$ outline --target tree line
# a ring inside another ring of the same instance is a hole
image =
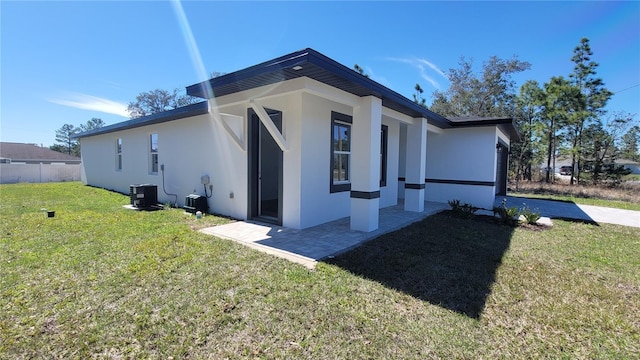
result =
[[[55,131],[55,140],[57,144],[50,146],[50,149],[56,151],[69,154],[69,155],[80,156],[80,148],[79,141],[73,137],[79,133],[96,129],[105,125],[104,121],[99,118],[92,118],[84,124],[81,124],[77,127],[72,124],[64,124],[62,127]]]
[[[530,69],[530,64],[515,57],[511,59],[501,59],[495,56],[484,62],[480,74],[474,72],[473,61],[462,57],[458,69],[450,69],[447,75],[451,86],[445,91],[434,91],[432,104],[428,109],[447,117],[463,117],[468,116],[491,117],[503,116],[512,117],[521,136],[521,141],[512,143],[510,155],[510,179],[518,180],[533,180],[541,169],[544,181],[553,183],[557,158],[561,156],[570,160],[572,170],[570,183],[599,183],[606,180],[618,181],[628,171],[614,162],[618,159],[640,161],[640,127],[634,115],[621,112],[608,114],[605,110],[606,104],[614,94],[606,88],[602,79],[597,76],[598,63],[591,60],[593,53],[587,38],[583,38],[573,51],[573,55],[570,59],[574,64],[573,71],[566,76],[554,76],[543,84],[530,80],[524,83],[517,93],[512,75]],[[423,98],[421,86],[416,83],[414,100],[417,104],[427,107]]]
[[[127,110],[131,119],[162,112],[195,103],[199,99],[184,94],[180,94],[177,88],[171,91],[159,89],[140,93],[135,100],[128,104]],[[99,118],[93,118],[86,123],[75,127],[73,124],[65,124],[55,132],[55,140],[56,144],[49,146],[52,150],[77,156],[80,156],[80,142],[73,137],[80,133],[96,129],[105,125],[104,121]]]

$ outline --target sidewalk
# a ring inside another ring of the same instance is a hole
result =
[[[581,220],[582,221],[598,223],[607,223],[635,227],[640,227],[640,211],[636,211],[587,205],[582,205],[571,202],[538,199],[508,196],[497,196],[495,202],[495,206],[500,206],[503,198],[507,198],[507,207],[521,207],[526,206],[535,211],[540,212],[541,216],[552,218]]]

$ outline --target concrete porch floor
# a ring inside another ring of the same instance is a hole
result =
[[[350,218],[348,217],[309,228],[300,230],[251,221],[240,221],[199,230],[203,233],[234,241],[250,247],[303,265],[313,269],[318,261],[339,254],[386,233],[394,231],[449,208],[447,203],[425,202],[425,210],[421,212],[404,212],[404,203],[400,199],[398,205],[380,209],[379,228],[372,232],[367,232],[354,231],[350,229]]]

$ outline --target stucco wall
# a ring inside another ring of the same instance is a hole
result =
[[[213,188],[213,195],[209,200],[210,212],[223,214],[244,220],[248,215],[247,111],[251,106],[248,99],[254,99],[260,106],[282,112],[282,131],[288,147],[283,153],[283,223],[284,227],[303,228],[350,216],[350,192],[330,193],[331,111],[354,115],[352,106],[316,95],[314,91],[325,92],[327,87],[309,79],[298,79],[218,98],[213,105],[218,113],[233,115],[222,119],[240,139],[241,145],[237,144],[218,121],[209,114],[126,130],[82,138],[83,180],[86,184],[115,190],[127,194],[131,184],[149,183],[158,185],[159,202],[173,202],[175,198],[162,192],[162,170],[155,174],[149,174],[149,134],[158,133],[159,165],[165,166],[165,187],[167,192],[177,194],[177,204],[182,207],[186,195],[194,192],[205,195],[200,179],[202,175],[209,175]],[[400,152],[400,123],[392,118],[383,118],[383,124],[388,126],[387,173],[387,186],[381,188],[380,208],[397,204],[398,192],[397,183]],[[122,138],[122,171],[116,171],[116,140]],[[345,95],[328,93],[330,98],[337,99]],[[298,91],[312,84],[313,91]],[[350,94],[347,103],[355,101]]]
[[[498,139],[503,143],[507,145],[508,147],[510,144],[510,139],[508,135],[503,132],[500,128],[496,128],[496,144],[498,141]]]
[[[451,129],[444,129],[441,134],[428,133],[427,149],[426,178],[451,181],[466,181],[495,182],[496,168],[496,152],[497,130],[495,126]],[[480,207],[491,208],[494,200],[495,186],[445,184],[426,182],[426,199],[429,201],[446,202],[453,199],[457,199]]]
[[[302,94],[302,128],[301,141],[304,146],[301,153],[301,165],[300,186],[301,190],[300,207],[300,228],[308,227],[349,216],[350,212],[350,192],[330,193],[331,170],[330,165],[331,133],[331,110],[348,115],[353,115],[352,108],[311,94]]]
[[[304,228],[350,216],[350,191],[330,193],[331,112],[334,111],[348,115],[354,115],[352,107],[311,94],[303,93],[301,104],[301,129],[300,144],[305,144],[300,153],[300,175],[299,179],[300,193],[300,207],[291,210],[299,211],[300,217],[299,227]],[[397,189],[399,146],[399,123],[391,119],[383,119],[382,123],[388,126],[387,173],[387,186],[381,187],[380,208],[397,204]]]
[[[214,190],[209,202],[210,212],[220,213],[239,218],[245,218],[247,213],[246,182],[247,164],[245,155],[224,132],[220,125],[208,115],[203,115],[169,122],[89,137],[81,139],[85,183],[91,185],[128,193],[130,185],[146,183],[158,185],[158,198],[160,202],[173,202],[175,198],[164,193],[162,171],[155,174],[149,173],[149,134],[158,133],[158,165],[164,165],[164,187],[168,193],[177,194],[177,204],[182,207],[186,196],[194,192],[204,196],[204,190],[200,180],[202,175],[209,175]],[[122,138],[122,171],[116,171],[116,142],[118,138]]]

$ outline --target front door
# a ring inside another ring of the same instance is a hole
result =
[[[282,151],[260,120],[256,113],[250,108],[249,113],[249,188],[249,218],[265,221],[281,225],[282,221],[282,171],[283,155]],[[276,127],[281,131],[282,127],[282,115],[281,111],[266,110]]]

